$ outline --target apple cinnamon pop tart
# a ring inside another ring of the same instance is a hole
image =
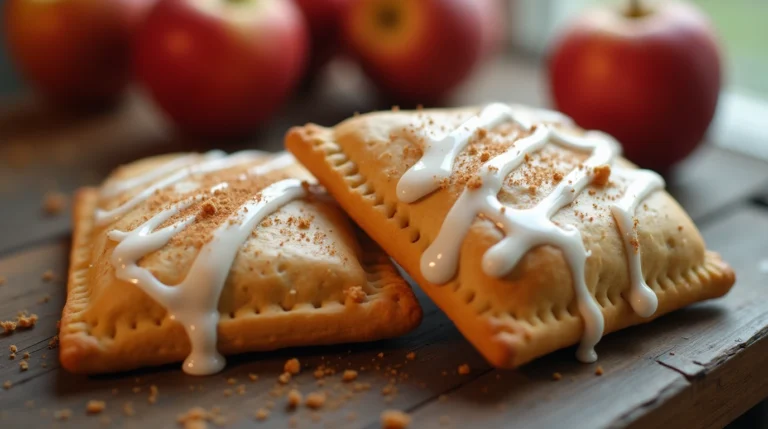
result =
[[[312,172],[351,217],[403,267],[456,324],[463,334],[497,367],[513,367],[554,350],[580,342],[576,356],[583,361],[596,360],[595,346],[604,334],[647,321],[691,303],[724,295],[734,283],[734,272],[714,253],[706,250],[702,238],[689,217],[664,190],[664,180],[652,171],[640,170],[620,157],[620,145],[606,134],[578,129],[568,118],[556,112],[496,103],[479,108],[381,112],[354,117],[330,129],[311,124],[293,129],[287,136],[287,148]]]
[[[385,254],[356,228],[314,182],[313,178],[287,153],[272,155],[252,150],[229,155],[216,151],[203,154],[169,155],[145,159],[120,168],[99,188],[84,188],[76,194],[75,227],[66,302],[60,332],[60,358],[65,369],[81,373],[108,372],[184,360],[183,369],[190,374],[211,374],[224,368],[223,354],[297,346],[364,341],[400,335],[416,327],[422,312],[412,292]]]

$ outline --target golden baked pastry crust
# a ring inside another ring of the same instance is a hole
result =
[[[349,222],[330,199],[313,193],[311,197],[292,201],[267,217],[241,247],[233,263],[219,300],[218,349],[223,354],[268,350],[286,347],[364,341],[402,335],[419,324],[421,311],[415,296],[384,253]],[[170,319],[167,310],[138,287],[118,279],[109,259],[116,244],[107,238],[107,232],[117,229],[128,232],[163,208],[162,192],[105,226],[97,226],[94,215],[96,208],[111,209],[146,187],[148,183],[123,194],[107,197],[97,188],[82,188],[76,195],[74,210],[74,233],[67,296],[60,329],[60,360],[66,369],[79,373],[102,373],[179,361],[190,353],[190,344],[182,324]],[[161,249],[142,258],[137,265],[148,268],[156,278],[168,285],[177,284],[183,280],[200,247],[197,238],[206,240],[205,221],[199,220]],[[105,184],[137,176],[175,159],[180,155],[170,155],[145,159],[120,168]],[[266,174],[266,184],[284,177],[314,180],[296,163],[280,171]],[[264,162],[265,157],[241,166],[214,174],[216,180],[233,180],[243,169]],[[192,178],[187,182],[200,183],[204,179]],[[195,211],[203,201],[189,208]]]
[[[584,329],[577,306],[571,273],[560,249],[549,245],[536,247],[525,255],[510,274],[500,278],[489,276],[480,268],[485,251],[503,237],[500,231],[487,219],[476,218],[462,244],[457,274],[449,283],[439,285],[428,282],[420,272],[420,257],[437,235],[446,216],[481,163],[508,148],[523,131],[514,124],[504,124],[492,130],[482,130],[457,157],[451,177],[437,191],[410,204],[398,200],[396,189],[399,179],[423,154],[419,136],[425,127],[437,132],[449,132],[480,111],[481,108],[380,112],[354,117],[330,129],[311,124],[290,130],[285,145],[319,180],[350,216],[404,268],[490,362],[499,367],[515,367],[544,354],[578,342]],[[642,318],[633,311],[626,299],[629,288],[628,264],[624,244],[607,204],[622,194],[629,182],[614,172],[605,186],[590,185],[572,204],[558,211],[552,219],[558,225],[572,224],[580,230],[586,248],[591,254],[586,261],[586,284],[604,316],[606,333],[644,322],[697,301],[723,296],[735,281],[734,273],[715,253],[707,251],[702,238],[689,217],[665,191],[656,191],[641,203],[635,214],[643,276],[658,298],[658,308],[650,318]],[[564,175],[584,161],[585,155],[550,143],[509,175],[498,197],[507,208],[529,208],[543,199]],[[623,159],[617,162],[627,169],[635,168]]]

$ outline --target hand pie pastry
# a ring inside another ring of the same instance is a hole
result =
[[[663,179],[651,171],[639,170],[619,157],[620,145],[607,134],[577,129],[568,118],[556,112],[495,103],[481,108],[382,112],[354,117],[330,129],[310,124],[290,131],[286,146],[318,179],[346,212],[401,265],[449,316],[465,336],[497,367],[515,367],[536,357],[580,341],[576,356],[585,362],[597,359],[594,348],[603,334],[647,321],[688,304],[726,294],[734,282],[734,272],[714,253],[708,252],[693,222],[664,190]]]
[[[355,229],[338,207],[313,184],[314,179],[287,153],[277,155],[248,151],[227,155],[216,151],[203,154],[169,155],[146,159],[121,167],[99,189],[88,188],[78,191],[75,207],[75,226],[66,304],[61,324],[60,357],[63,367],[78,373],[101,373],[184,360],[183,369],[190,374],[211,374],[224,368],[224,354],[297,346],[364,341],[400,335],[416,327],[422,313],[413,293],[381,249]]]

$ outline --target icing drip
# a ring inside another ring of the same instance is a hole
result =
[[[664,188],[665,182],[659,175],[651,171],[637,171],[638,179],[629,185],[620,201],[611,206],[611,212],[616,222],[623,239],[628,259],[630,282],[629,302],[635,312],[642,317],[649,317],[655,313],[658,305],[658,298],[646,283],[642,273],[640,249],[636,231],[633,222],[634,214],[639,203],[646,198],[653,192]]]
[[[187,178],[193,175],[200,174],[205,174],[228,169],[243,164],[251,162],[263,156],[263,152],[255,151],[242,151],[223,158],[214,157],[214,158],[182,169],[162,179],[143,190],[118,207],[110,210],[97,209],[95,216],[95,224],[98,226],[103,226],[113,221],[117,218],[124,215],[137,206],[148,199],[152,194],[159,190],[166,188]]]
[[[114,181],[102,187],[99,193],[102,198],[107,198],[115,196],[128,190],[153,181],[163,176],[171,173],[188,166],[198,163],[200,156],[196,154],[188,154],[170,161],[163,165],[144,174],[132,178]],[[225,152],[214,150],[203,155],[203,160],[210,160],[225,157]]]
[[[161,283],[149,270],[138,265],[139,260],[150,253],[159,250],[168,243],[171,238],[195,221],[195,215],[188,216],[162,229],[156,229],[188,207],[204,198],[205,194],[192,196],[170,206],[130,232],[110,231],[107,236],[118,243],[114,249],[110,261],[114,268],[116,277],[137,286],[167,309],[170,318],[184,325],[192,350],[183,363],[184,372],[195,375],[211,374],[222,370],[226,362],[217,349],[218,301],[233,262],[240,248],[257,225],[266,217],[287,203],[305,196],[306,192],[299,179],[287,179],[272,184],[262,190],[258,196],[243,204],[213,232],[210,240],[202,247],[183,281],[177,285],[171,286]],[[247,174],[256,175],[287,167],[293,163],[293,156],[285,154],[249,169]],[[210,193],[227,188],[228,183],[222,182],[210,188]],[[229,158],[240,158],[235,164],[251,158],[236,153]],[[219,170],[223,164],[208,164],[211,171]],[[194,168],[195,173],[202,172],[201,168]]]
[[[477,189],[466,187],[447,215],[436,238],[422,255],[420,268],[425,278],[434,284],[448,283],[456,273],[461,245],[474,219],[480,215],[489,219],[505,234],[504,238],[490,248],[483,257],[482,268],[487,275],[498,277],[508,274],[528,251],[540,245],[553,245],[561,250],[572,274],[578,309],[584,321],[584,333],[576,358],[591,363],[598,357],[593,349],[603,335],[604,319],[599,307],[591,295],[585,281],[585,268],[588,255],[579,230],[572,225],[558,226],[550,220],[561,209],[572,202],[594,179],[596,167],[611,164],[621,151],[614,139],[603,133],[591,131],[580,137],[564,133],[549,125],[539,125],[534,128],[532,120],[561,123],[570,122],[555,112],[516,109],[495,103],[485,108],[478,114],[441,139],[427,137],[423,157],[401,177],[397,189],[399,198],[405,202],[414,202],[439,188],[439,181],[450,176],[455,158],[480,128],[497,126],[505,121],[514,121],[522,128],[533,132],[481,166],[477,174],[481,184]],[[507,176],[521,165],[526,156],[543,148],[549,141],[574,150],[592,152],[581,168],[572,171],[560,181],[554,190],[534,207],[522,210],[504,207],[497,197]],[[639,180],[630,186],[622,199],[610,208],[619,225],[628,254],[631,284],[630,299],[633,309],[645,318],[656,311],[657,297],[643,281],[639,253],[632,243],[637,244],[632,223],[632,215],[638,203],[652,192],[664,186],[662,180],[653,173],[638,170]]]

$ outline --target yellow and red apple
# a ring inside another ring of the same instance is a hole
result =
[[[130,81],[130,55],[131,43],[134,32],[144,13],[155,0],[5,0],[3,30],[13,62],[18,68],[21,75],[39,92],[55,103],[71,106],[89,106],[113,103],[121,94]]]
[[[404,103],[430,103],[444,98],[467,77],[481,58],[484,50],[484,42],[491,36],[483,30],[484,19],[490,14],[484,13],[482,3],[474,0],[368,0],[353,2],[346,13],[344,27],[345,39],[353,55],[360,63],[366,74],[381,91]]]
[[[714,32],[706,17],[691,4],[679,2],[660,2],[653,5],[633,1],[632,7],[621,9],[598,8],[580,17],[562,32],[552,48],[549,60],[549,79],[553,98],[557,108],[570,116],[584,128],[602,130],[614,136],[622,143],[627,157],[642,166],[663,171],[689,154],[701,141],[714,115],[721,84],[720,56]]]
[[[150,12],[138,33],[135,44],[134,65],[137,77],[154,101],[182,132],[208,136],[242,136],[248,134],[269,119],[285,101],[297,84],[306,61],[308,43],[306,25],[300,11],[292,1],[278,0],[160,0]]]

